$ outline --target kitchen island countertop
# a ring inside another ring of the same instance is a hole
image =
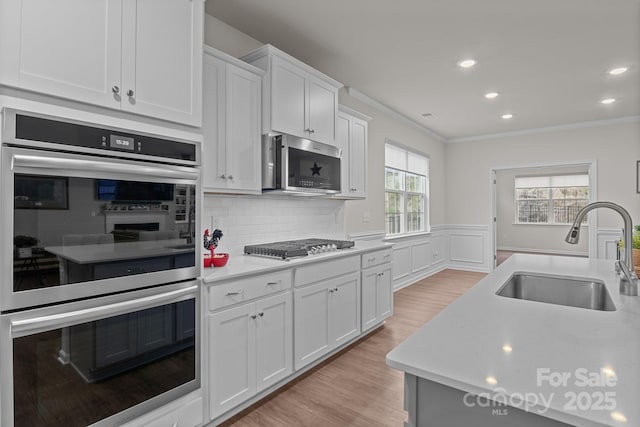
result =
[[[612,261],[572,257],[515,254],[388,354],[386,364],[408,374],[463,391],[500,399],[515,407],[572,425],[585,426],[640,426],[640,296],[620,296],[618,277],[614,270]],[[596,279],[604,282],[616,307],[616,311],[600,311],[504,297],[495,294],[513,274],[520,272]]]

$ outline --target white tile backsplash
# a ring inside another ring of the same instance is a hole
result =
[[[245,245],[314,237],[334,239],[345,239],[345,201],[302,197],[204,195],[202,233],[206,227],[212,230],[218,227],[224,234],[216,251],[234,254],[242,254]]]

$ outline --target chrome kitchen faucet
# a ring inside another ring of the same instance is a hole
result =
[[[603,207],[612,209],[617,212],[623,217],[624,225],[625,259],[616,261],[616,267],[619,267],[622,274],[620,277],[620,291],[621,295],[638,296],[638,278],[634,269],[634,260],[632,248],[633,228],[631,216],[624,208],[616,204],[609,202],[593,202],[584,207],[578,212],[569,232],[564,240],[571,244],[577,244],[580,236],[580,225],[587,213],[594,209]]]

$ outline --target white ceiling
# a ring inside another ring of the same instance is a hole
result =
[[[206,0],[206,12],[262,42],[272,44],[347,85],[392,108],[449,140],[640,115],[640,0],[251,0]],[[459,60],[473,57],[478,64],[469,70],[456,67]],[[610,76],[605,71],[618,66],[628,67],[629,71],[619,76]],[[482,96],[487,91],[499,91],[500,97],[490,101]],[[615,104],[603,105],[598,101],[608,97],[617,98]],[[515,115],[510,121],[500,118],[506,111]],[[432,113],[434,118],[424,119],[422,113]]]

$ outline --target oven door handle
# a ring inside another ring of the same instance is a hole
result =
[[[11,333],[15,337],[41,332],[55,328],[70,326],[79,323],[83,323],[128,313],[180,301],[184,297],[195,293],[198,289],[198,285],[193,285],[188,287],[158,294],[115,303],[61,313],[28,318],[11,320]]]
[[[11,164],[11,170],[22,167],[28,168],[85,171],[125,174],[128,176],[135,175],[143,177],[149,177],[149,176],[166,178],[190,180],[195,181],[198,177],[198,170],[180,170],[166,166],[162,167],[140,164],[131,165],[133,164],[102,161],[86,159],[78,159],[54,157],[48,157],[26,154],[13,154]]]

